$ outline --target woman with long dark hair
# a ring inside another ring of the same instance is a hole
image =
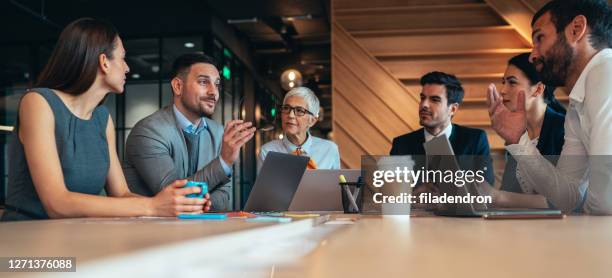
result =
[[[548,158],[551,162],[556,163],[556,159],[562,149],[564,142],[564,131],[565,109],[556,99],[554,95],[554,87],[543,84],[534,66],[529,60],[529,53],[524,53],[513,57],[509,61],[502,82],[503,86],[501,92],[504,104],[510,111],[516,111],[518,105],[523,105],[526,112],[526,129],[524,134],[519,138],[519,142],[506,142],[514,144],[521,142],[534,144],[540,153]],[[501,190],[520,193],[536,193],[527,181],[523,179],[517,171],[516,161],[508,154]],[[519,101],[519,95],[524,96],[524,101]]]
[[[505,134],[499,134],[508,144],[534,144],[539,152],[555,165],[564,143],[564,133],[565,109],[554,97],[553,88],[543,84],[533,64],[529,63],[529,52],[515,56],[509,60],[502,82],[501,99],[508,110],[513,111],[520,109],[525,111],[525,130],[521,137],[515,137]],[[520,175],[515,158],[508,154],[501,189],[496,189],[487,185],[480,185],[481,194],[490,195],[493,199],[493,205],[497,207],[542,208],[549,208],[550,204],[544,196],[538,194],[531,182]],[[490,84],[489,91],[494,88],[494,84]]]
[[[125,61],[125,50],[117,31],[110,23],[88,18],[83,18],[70,23],[62,32],[50,58],[39,78],[35,88],[26,92],[19,105],[19,111],[14,131],[11,136],[8,191],[5,211],[2,221],[78,217],[147,216],[173,216],[180,213],[200,213],[209,209],[210,205],[207,199],[187,198],[186,194],[197,193],[201,190],[197,187],[184,187],[186,180],[176,181],[152,198],[142,197],[129,191],[116,151],[114,125],[107,109],[100,104],[109,92],[122,93],[129,68]],[[98,195],[105,188],[108,197]]]

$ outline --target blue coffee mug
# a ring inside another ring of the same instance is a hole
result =
[[[202,189],[200,193],[194,193],[186,195],[186,197],[191,198],[203,198],[206,193],[207,195],[208,191],[208,186],[206,182],[200,182],[190,181],[184,186],[187,187],[197,186],[200,187]]]

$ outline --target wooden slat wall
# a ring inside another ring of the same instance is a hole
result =
[[[388,154],[392,138],[419,127],[418,120],[414,115],[418,105],[418,101],[414,95],[380,63],[362,47],[337,23],[332,23],[332,113],[334,137],[340,149],[343,164],[352,168],[359,167],[360,155],[371,154]]]
[[[471,100],[477,99],[484,100],[487,86],[491,83],[500,83],[503,73],[499,73],[488,77],[480,77],[470,78],[465,76],[459,75],[458,76],[462,83],[462,85],[465,91],[464,100],[464,105]],[[418,80],[402,80],[405,85],[411,91],[419,91],[421,87]]]
[[[494,27],[473,27],[440,29],[432,30],[430,29],[404,30],[385,32],[377,32],[365,31],[352,33],[359,42],[363,46],[376,57],[399,56],[411,55],[416,56],[430,55],[463,54],[492,53],[516,51],[524,52],[530,51],[520,39],[520,37],[513,28],[506,26],[498,26]]]
[[[523,41],[530,45],[531,45],[531,21],[533,14],[532,6],[528,5],[522,0],[513,1],[503,0],[483,0],[494,10],[520,34]]]
[[[371,90],[360,89],[368,86],[346,66],[342,62],[338,62],[335,66],[337,71],[340,76],[346,76],[336,83],[335,89],[337,93],[341,98],[334,100],[343,101],[347,101],[352,108],[360,112],[365,119],[372,125],[374,129],[383,134],[389,142],[395,136],[406,130],[411,129],[411,124],[407,122],[394,112],[387,114],[380,113],[379,111],[391,110],[387,104],[380,98],[372,95]],[[392,125],[378,125],[379,122],[391,121],[397,124]]]
[[[409,1],[411,6],[424,6],[456,4],[467,4],[482,3],[482,0],[385,0],[367,1],[345,0],[333,0],[334,10],[339,10],[361,8],[371,8],[392,7],[396,7],[404,5]]]
[[[440,28],[449,27],[448,22],[453,22],[455,27],[499,26],[506,24],[500,17],[493,13],[491,8],[482,2],[475,4],[460,4],[437,6],[408,6],[375,8],[355,9],[342,9],[334,10],[335,16],[335,21],[340,23],[344,28],[350,32],[355,31],[391,29],[428,28]]]
[[[387,67],[396,77],[402,80],[420,79],[423,74],[435,70],[454,74],[460,77],[463,76],[486,76],[491,74],[495,74],[499,75],[504,73],[508,59],[522,52],[516,53],[487,54],[473,55],[460,55],[427,57],[400,57],[389,59],[380,59],[383,65]]]
[[[486,86],[491,83],[499,84],[509,58],[519,53],[530,52],[531,46],[527,35],[529,27],[527,22],[535,11],[547,1],[540,0],[372,0],[332,0],[332,105],[333,137],[340,149],[343,167],[358,168],[362,154],[388,154],[393,137],[418,129],[418,94],[421,88],[418,81],[423,74],[436,70],[454,74],[462,81],[466,92],[464,102],[452,122],[483,129],[487,132],[492,149],[501,151],[504,144],[491,128],[485,101]],[[512,14],[509,7],[520,7],[521,14]]]

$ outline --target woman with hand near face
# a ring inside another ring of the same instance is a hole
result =
[[[181,188],[187,183],[183,180],[176,181],[152,198],[141,197],[129,191],[116,151],[114,125],[107,109],[100,104],[109,92],[122,93],[129,68],[125,61],[125,50],[116,29],[110,23],[88,18],[73,21],[63,30],[47,64],[39,77],[36,87],[27,91],[21,100],[16,125],[10,141],[10,153],[8,191],[3,221],[57,218],[92,217],[172,216],[182,213],[200,213],[207,210],[210,205],[206,199],[186,198],[186,194],[200,192],[198,187]],[[99,196],[103,188],[109,196]]]
[[[565,110],[554,96],[554,88],[543,84],[533,64],[529,63],[529,53],[524,53],[510,59],[502,81],[503,86],[500,93],[504,104],[510,111],[515,111],[523,104],[526,114],[525,124],[526,128],[522,136],[515,142],[516,138],[503,138],[509,143],[528,143],[533,144],[541,154],[547,156],[551,162],[556,163],[556,158],[561,152],[564,141],[564,132]],[[502,181],[501,190],[520,193],[537,193],[521,176],[516,170],[516,162],[509,154]],[[523,96],[523,100],[518,99]]]
[[[258,169],[260,169],[267,154],[270,151],[307,156],[311,158],[307,169],[340,169],[340,159],[337,145],[331,141],[315,137],[310,134],[309,129],[318,121],[319,113],[319,101],[315,94],[309,89],[305,87],[298,87],[289,91],[285,96],[280,110],[282,123],[283,135],[282,139],[269,142],[262,146],[258,158]]]

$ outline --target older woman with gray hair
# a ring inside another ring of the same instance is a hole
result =
[[[258,169],[260,169],[267,154],[270,151],[307,156],[311,158],[307,169],[340,169],[340,159],[337,145],[331,141],[315,137],[310,134],[309,130],[317,122],[319,115],[319,101],[315,94],[309,89],[305,87],[298,87],[289,91],[285,96],[280,110],[281,112],[282,127],[284,135],[281,140],[274,140],[269,142],[262,146],[258,158]]]

